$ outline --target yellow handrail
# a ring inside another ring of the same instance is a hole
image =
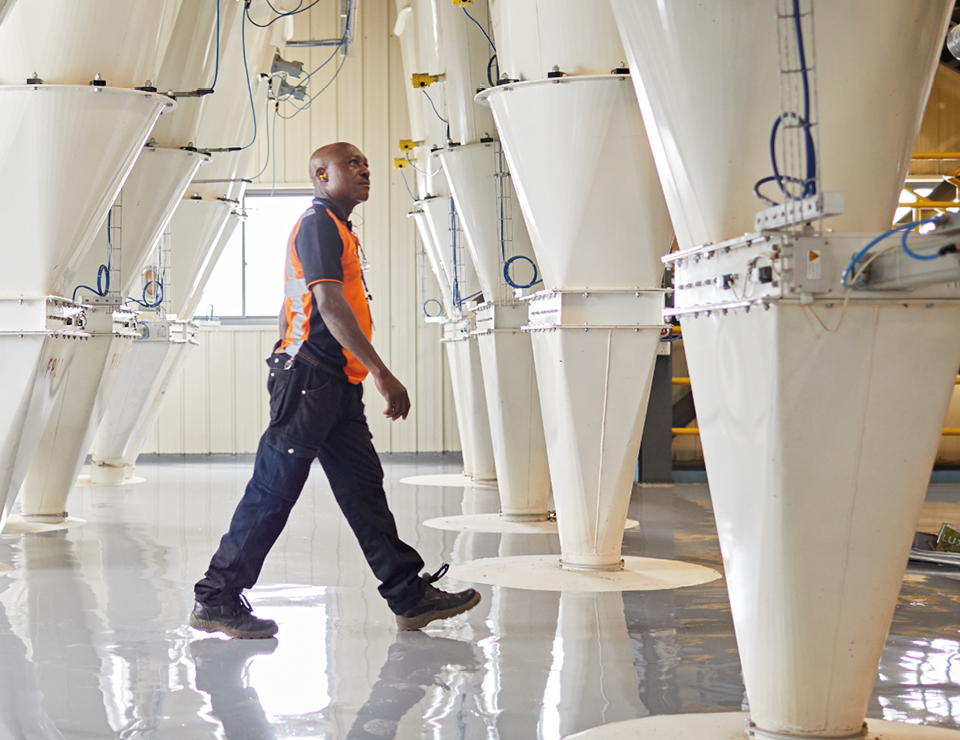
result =
[[[672,385],[685,386],[691,386],[691,381],[689,377],[676,377],[672,378]],[[955,380],[955,385],[960,385],[960,375]]]
[[[699,436],[700,432],[700,428],[693,428],[686,427],[682,428],[672,428],[672,432],[673,436]],[[960,436],[960,428],[946,428],[942,430],[942,436]]]
[[[911,159],[918,160],[960,160],[960,152],[914,152]]]

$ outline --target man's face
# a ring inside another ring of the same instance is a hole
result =
[[[369,198],[370,184],[370,172],[367,159],[357,147],[349,146],[337,151],[330,159],[324,173],[327,179],[323,183],[326,194],[339,200],[355,202],[364,202]]]

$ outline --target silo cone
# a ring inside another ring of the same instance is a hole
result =
[[[496,143],[488,142],[452,147],[440,153],[462,222],[467,244],[486,302],[476,309],[477,322],[476,337],[479,347],[501,506],[501,518],[510,521],[543,521],[547,519],[550,490],[550,476],[530,336],[521,330],[526,318],[526,307],[515,301],[503,278],[505,255],[502,249],[510,249],[510,257],[534,258],[533,250],[518,205],[512,219],[506,220],[499,210],[510,205],[497,203],[498,177],[507,197],[513,193],[509,177],[498,173]],[[505,238],[511,240],[502,248],[501,240]],[[501,234],[502,229],[510,229],[512,234]]]
[[[464,300],[480,292],[480,286],[474,266],[468,256],[462,232],[453,232],[451,214],[452,201],[449,196],[437,196],[418,201],[431,237],[431,243],[436,245],[435,258],[441,273],[449,279],[453,312],[444,333],[448,360],[454,385],[454,395],[465,465],[465,474],[479,483],[494,483],[497,477],[479,350],[476,339],[470,335],[476,320],[468,315]],[[450,356],[451,352],[456,353],[455,361]]]
[[[454,400],[454,407],[460,439],[461,452],[463,461],[463,475],[472,479],[474,472],[472,426],[468,421],[466,411],[467,407],[465,398],[463,373],[461,369],[462,359],[462,354],[459,350],[458,340],[465,341],[464,337],[457,337],[464,332],[458,332],[456,322],[444,322],[442,342],[449,372]]]
[[[684,283],[676,294],[720,541],[754,732],[761,737],[860,737],[868,704],[960,359],[960,311],[946,288],[865,293],[839,290],[839,274],[853,253],[842,249],[826,267],[835,295],[776,299],[731,311],[713,310],[719,299]],[[762,208],[750,194],[756,180],[769,172],[766,140],[780,109],[776,10],[765,2],[722,3],[679,0],[666,4],[613,0],[682,252],[670,258],[679,276],[721,259],[707,243],[730,244],[732,256],[753,236],[754,213]],[[931,84],[952,4],[943,0],[921,4],[886,0],[878,3],[817,3],[814,14],[816,45],[807,61],[816,68],[821,192],[844,192],[846,212],[824,222],[827,241],[869,237],[889,228]],[[705,121],[702,110],[721,111]],[[841,318],[844,293],[851,298]]]
[[[68,308],[69,301],[46,297],[72,278],[158,116],[173,101],[147,92],[69,85],[0,86],[0,170],[18,174],[0,184],[0,214],[4,243],[19,246],[4,251],[0,281],[0,333],[4,338],[4,362],[16,367],[4,369],[4,377],[13,379],[4,394],[2,428],[9,430],[0,441],[0,495],[4,520],[19,491],[78,345],[59,337],[76,335],[83,312]],[[27,318],[18,313],[26,304],[38,309]],[[57,203],[58,217],[49,218],[49,203]]]
[[[607,74],[623,60],[612,15],[599,5],[576,0],[554,2],[515,0],[491,5],[502,73],[529,81],[502,84],[479,95],[491,105],[546,289],[530,300],[527,330],[531,333],[561,545],[562,568],[612,571],[622,567],[620,548],[662,320],[661,255],[669,251],[673,233],[639,111],[627,75]],[[555,65],[572,76],[543,79]]]
[[[442,308],[442,312],[449,316],[453,314],[453,307],[450,286],[450,282],[446,277],[437,252],[437,248],[428,224],[426,215],[419,201],[414,203],[414,210],[407,215],[414,220],[422,245],[423,250],[437,284],[441,296],[440,300]]]
[[[198,290],[202,292],[204,276],[209,277],[208,268],[213,260],[213,254],[221,236],[228,223],[233,207],[231,203],[220,200],[210,200],[187,198],[180,202],[170,222],[170,265],[167,269],[164,290],[164,300],[169,300],[169,312],[183,319],[191,319],[192,315],[186,313]]]
[[[115,391],[107,405],[92,451],[91,482],[101,485],[117,484],[130,475],[137,455],[132,453],[134,438],[157,417],[153,410],[176,371],[183,367],[177,346],[187,341],[184,319],[171,320],[158,317],[146,320],[148,335],[134,345],[128,366],[123,369]],[[178,316],[188,309],[198,289],[202,292],[201,279],[208,271],[214,250],[230,217],[232,205],[222,200],[188,199],[181,200],[170,222],[170,265],[167,269],[164,284],[164,301],[171,316]]]
[[[119,374],[130,345],[137,335],[135,314],[111,302],[86,308],[86,331],[90,336],[88,340],[79,344],[63,383],[62,388],[25,479],[21,500],[21,512],[25,519],[49,522],[61,522],[67,515],[66,500],[75,483]]]
[[[0,26],[2,26],[4,21],[12,9],[14,4],[15,4],[16,0],[0,0]]]
[[[497,474],[478,344],[475,338],[471,337],[472,323],[470,317],[446,323],[444,327],[444,342],[452,375],[457,373],[458,381],[453,379],[455,401],[464,459],[464,474],[480,484],[497,485]]]
[[[62,388],[63,380],[79,343],[88,336],[82,329],[85,318],[83,309],[70,301],[43,296],[0,300],[0,377],[4,377],[5,391],[0,396],[0,458],[0,532],[3,527],[16,499],[47,422]]]
[[[127,462],[129,451],[138,430],[145,426],[144,421],[151,411],[153,402],[178,358],[179,339],[184,336],[183,322],[152,319],[145,321],[140,317],[147,332],[143,338],[134,342],[122,367],[91,448],[91,482],[96,485],[118,485],[133,474]]]

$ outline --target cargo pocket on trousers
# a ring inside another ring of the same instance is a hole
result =
[[[267,359],[267,364],[270,369],[267,381],[267,388],[269,396],[270,424],[271,428],[284,425],[289,419],[291,413],[295,408],[295,403],[291,402],[296,390],[296,380],[297,376],[294,368],[287,366],[289,358],[285,355],[274,355]]]

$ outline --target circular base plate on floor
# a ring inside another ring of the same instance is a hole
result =
[[[458,487],[471,487],[475,486],[494,489],[497,487],[496,483],[479,483],[464,475],[460,474],[439,474],[435,475],[424,475],[407,477],[400,480],[401,483],[412,485],[431,486]]]
[[[663,590],[699,585],[721,578],[721,574],[711,568],[674,560],[634,557],[625,557],[623,570],[590,572],[565,570],[558,566],[558,554],[481,559],[450,566],[449,576],[460,581],[531,590],[595,592]]]
[[[608,724],[567,736],[564,740],[637,740],[651,738],[659,740],[746,740],[745,722],[750,717],[746,712],[664,715]],[[868,731],[866,737],[870,740],[960,740],[960,733],[948,729],[871,719],[867,719]]]
[[[436,518],[425,521],[425,525],[436,529],[461,532],[476,532],[514,534],[558,534],[557,521],[540,521],[518,522],[506,521],[497,513],[462,515]],[[625,529],[631,529],[638,526],[639,522],[635,520],[626,519]]]
[[[10,515],[7,519],[6,523],[2,531],[3,535],[10,535],[49,532],[63,530],[83,525],[87,523],[84,519],[69,517],[61,522],[45,522],[25,520],[21,515]]]
[[[77,486],[102,486],[104,487],[109,486],[132,485],[143,483],[147,479],[137,476],[133,476],[119,483],[113,484],[104,484],[92,483],[90,474],[80,474],[75,484]]]
[[[0,574],[11,572],[14,568],[10,565],[5,563],[0,563]]]

